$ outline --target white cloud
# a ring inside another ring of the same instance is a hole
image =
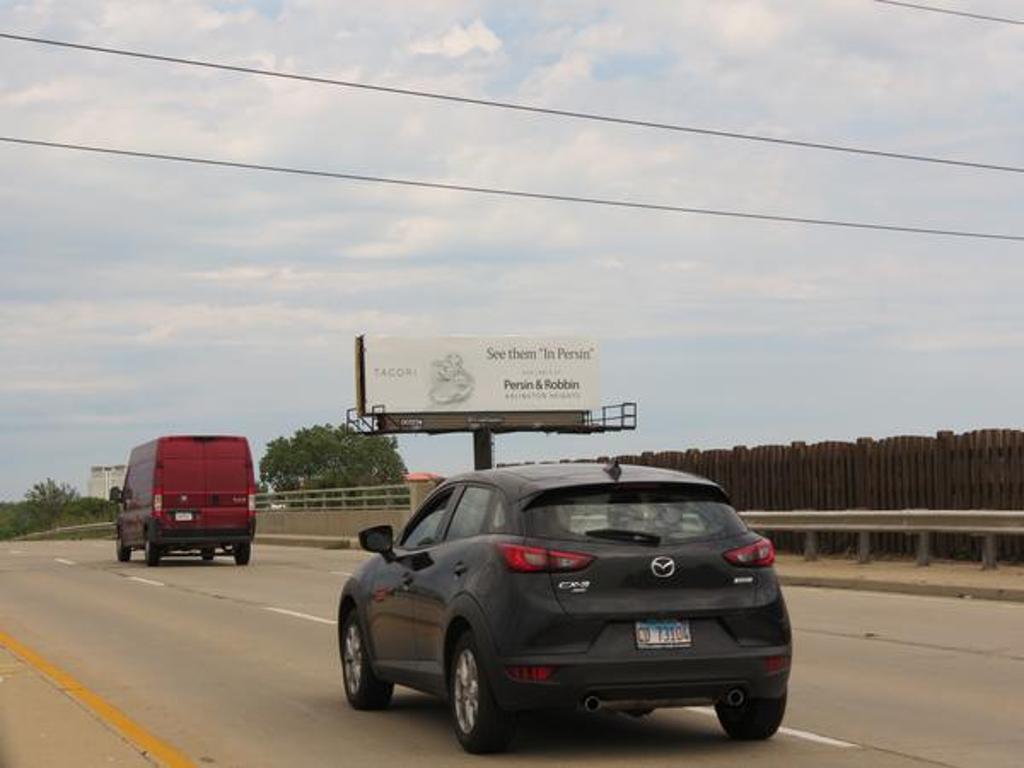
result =
[[[687,358],[686,402],[645,418],[645,434],[622,436],[622,450],[648,448],[652,429],[680,436],[711,411],[686,411],[710,392],[747,397],[737,372],[750,355],[776,367],[763,379],[765,432],[792,439],[793,422],[771,414],[801,410],[810,390],[799,363],[833,353],[851,368],[829,397],[852,404],[857,393],[895,387],[902,369],[913,383],[921,356],[937,359],[934,383],[965,369],[1002,372],[972,377],[956,400],[960,420],[1015,413],[1016,399],[992,393],[992,381],[1024,378],[1016,328],[1024,327],[1024,265],[1017,246],[599,208],[167,164],[0,146],[0,261],[0,351],[9,381],[0,394],[0,422],[15,423],[54,377],[64,381],[46,402],[76,401],[70,414],[94,414],[98,431],[133,395],[137,414],[196,414],[197,423],[277,434],[310,414],[337,416],[350,378],[350,337],[356,333],[584,332],[643,350],[632,363],[648,372],[623,394],[651,403],[678,402],[679,381],[659,372],[662,361]],[[563,2],[518,7],[499,37],[481,19],[510,19],[507,2],[341,3],[312,0],[286,4],[271,18],[238,5],[184,0],[169,14],[162,3],[135,1],[40,3],[0,7],[0,26],[88,42],[555,107],[1020,164],[1024,56],[1016,30],[974,25],[842,0],[682,0],[670,3]],[[1020,227],[1018,182],[1013,178],[546,117],[48,49],[10,42],[0,47],[0,103],[7,133],[266,163],[708,207],[997,230]],[[706,433],[750,440],[740,407],[728,408]],[[30,473],[48,475],[45,438],[29,470],[0,468],[0,495]],[[880,403],[848,416],[897,423],[907,409]],[[458,446],[443,456],[424,448],[421,467],[458,466],[465,454]],[[226,401],[218,384],[238,379],[247,402]],[[815,429],[827,437],[837,418],[825,411]],[[302,403],[279,395],[302,381]],[[945,421],[949,399],[925,414]],[[45,412],[38,417],[56,424],[71,415]],[[143,387],[116,389],[144,375]]]
[[[92,394],[122,391],[133,388],[134,384],[129,378],[105,376],[98,377],[76,371],[62,370],[54,370],[42,375],[38,373],[23,375],[9,371],[0,376],[0,393],[13,394]]]
[[[480,19],[476,19],[467,26],[456,24],[438,38],[425,38],[413,43],[410,47],[411,52],[415,54],[438,55],[448,58],[459,58],[475,51],[491,54],[501,49],[503,43],[494,32]]]
[[[187,277],[198,282],[230,287],[235,286],[244,287],[248,290],[258,287],[274,292],[287,292],[306,291],[317,288],[328,288],[341,294],[376,292],[387,292],[397,285],[405,287],[424,287],[434,285],[455,285],[459,280],[458,270],[446,267],[406,268],[385,268],[373,270],[338,269],[322,270],[310,270],[292,266],[276,266],[244,265],[187,273]]]

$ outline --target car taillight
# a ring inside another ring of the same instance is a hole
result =
[[[769,673],[777,673],[790,667],[790,657],[783,655],[765,657],[765,670]]]
[[[505,559],[506,563],[510,570],[517,572],[568,572],[580,570],[588,566],[595,558],[590,555],[581,553],[562,551],[524,545],[501,543],[498,547]]]
[[[725,552],[723,556],[731,564],[742,567],[766,567],[772,565],[775,559],[775,548],[771,541],[765,538],[761,538],[752,544]]]
[[[543,682],[548,680],[555,671],[555,667],[551,666],[506,666],[506,673],[511,679],[521,682]]]

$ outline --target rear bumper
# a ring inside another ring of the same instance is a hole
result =
[[[204,547],[252,543],[254,532],[251,528],[201,529],[197,528],[189,529],[164,529],[158,530],[153,538],[153,543],[163,547],[179,549],[196,549]]]
[[[579,708],[586,697],[595,696],[605,705],[637,708],[710,704],[722,699],[732,689],[741,689],[746,696],[756,698],[778,698],[785,694],[788,683],[789,668],[768,673],[766,659],[770,656],[791,656],[790,646],[747,648],[741,653],[725,657],[678,659],[657,659],[618,661],[588,659],[584,656],[498,659],[491,675],[499,705],[509,711],[552,708]],[[515,681],[504,672],[507,665],[550,665],[557,667],[550,679],[542,683]]]

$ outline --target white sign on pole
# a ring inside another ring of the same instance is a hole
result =
[[[361,392],[361,410],[366,411],[380,405],[389,413],[539,411],[584,411],[600,407],[599,345],[592,339],[573,337],[529,337],[523,336],[407,338],[368,336],[362,338],[362,360],[357,360],[357,391]]]

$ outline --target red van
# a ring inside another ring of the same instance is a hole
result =
[[[252,458],[246,438],[233,436],[166,436],[141,445],[132,450],[123,489],[111,489],[111,499],[120,505],[117,520],[117,559],[122,562],[130,561],[132,549],[144,549],[147,566],[158,566],[163,555],[173,552],[198,553],[205,560],[212,560],[216,553],[232,554],[238,565],[248,565],[255,528],[255,484]]]

